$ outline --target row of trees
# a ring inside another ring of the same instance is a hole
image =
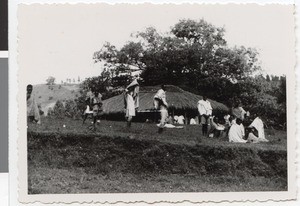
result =
[[[119,92],[119,88],[128,84],[132,77],[129,71],[132,67],[137,68],[141,71],[141,85],[147,85],[170,84],[179,86],[184,89],[200,95],[206,95],[210,98],[223,103],[231,107],[233,102],[237,99],[241,100],[246,109],[264,116],[269,123],[283,126],[286,121],[286,77],[264,77],[258,74],[262,71],[260,64],[258,52],[253,48],[246,48],[243,46],[229,47],[224,36],[226,30],[222,27],[217,27],[209,23],[202,19],[198,21],[190,20],[181,20],[171,28],[169,32],[165,34],[161,34],[153,27],[149,27],[144,31],[133,34],[134,40],[128,42],[120,49],[109,43],[105,43],[101,49],[95,52],[93,57],[96,62],[100,61],[104,62],[104,70],[100,76],[86,80],[82,85],[83,89],[96,84],[102,94],[103,92],[105,99]]]
[[[49,76],[46,80],[46,85],[54,85],[56,80],[56,78],[52,76]],[[76,82],[75,78],[71,79],[72,78],[67,78],[65,83],[69,83],[71,84],[72,83],[76,83]],[[77,82],[80,83],[81,81],[80,77],[78,77]],[[61,80],[61,84],[63,84],[64,82],[65,81]]]

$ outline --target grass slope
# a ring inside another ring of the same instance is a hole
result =
[[[134,123],[130,131],[125,128],[125,122],[102,121],[98,126],[97,132],[91,132],[87,129],[87,125],[82,125],[81,121],[65,119],[57,120],[47,118],[43,120],[43,125],[29,125],[28,134],[28,154],[29,194],[54,193],[85,193],[128,192],[210,192],[237,191],[275,191],[287,189],[286,131],[267,131],[271,143],[253,144],[236,144],[230,143],[225,139],[208,139],[200,135],[201,126],[188,125],[183,129],[168,129],[161,134],[157,134],[157,128],[154,124],[140,123]],[[201,138],[201,143],[196,146],[197,138]]]

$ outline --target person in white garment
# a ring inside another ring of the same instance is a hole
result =
[[[258,131],[253,127],[249,128],[247,128],[248,133],[247,142],[250,143],[259,143],[260,141],[260,139],[258,137]]]
[[[185,124],[185,119],[183,115],[180,115],[178,118],[177,123],[180,124]]]
[[[202,133],[204,136],[208,135],[208,131],[209,119],[212,114],[212,110],[213,110],[210,102],[208,101],[206,96],[203,96],[203,99],[198,101],[198,103],[197,105],[200,118],[200,122],[202,126]]]
[[[33,88],[34,87],[30,84],[28,84],[26,90],[27,88],[27,99],[26,97],[27,103],[27,118],[28,122],[31,122],[39,124],[41,123],[41,120],[37,103],[36,102],[34,94],[32,94]]]
[[[228,137],[229,135],[229,142],[240,143],[245,143],[248,141],[244,139],[245,133],[240,125],[241,125],[242,121],[241,119],[237,118],[235,122],[233,122],[229,130]]]
[[[253,121],[249,126],[249,128],[255,128],[257,130],[258,134],[257,141],[260,142],[266,142],[270,141],[265,138],[264,128],[264,124],[260,117],[255,114],[253,115],[257,117],[253,120]]]
[[[222,137],[223,135],[223,131],[225,130],[225,126],[220,123],[218,117],[211,116],[210,121],[211,127],[208,133],[208,136],[211,137]]]
[[[240,101],[237,101],[232,109],[232,114],[234,118],[238,118],[242,120],[243,122],[245,118],[245,115],[248,115],[246,114],[250,112],[245,111],[242,106]]]
[[[174,124],[178,124],[178,115],[175,115],[174,118]]]
[[[237,119],[239,119],[243,122],[240,125],[241,129],[243,132],[244,135],[245,133],[245,131],[244,124],[243,124],[245,119],[245,115],[247,115],[247,113],[251,114],[248,112],[246,112],[243,108],[240,100],[238,100],[237,102],[236,100],[234,107],[232,109],[232,114],[233,120],[232,119],[233,124],[236,120]]]
[[[136,110],[138,109],[139,105],[139,84],[135,78],[127,87],[126,87],[124,95],[125,116],[127,123],[127,127],[130,128],[133,117],[136,116]]]
[[[190,121],[190,125],[196,125],[197,124],[195,118],[191,118]]]
[[[159,126],[159,132],[163,132],[162,131],[165,125],[167,116],[168,116],[168,104],[166,100],[166,89],[165,85],[161,85],[161,89],[158,90],[154,97],[154,105],[155,109],[159,109],[160,110],[161,118]]]
[[[83,120],[82,124],[84,124],[88,116],[88,115],[93,114],[92,105],[91,106],[92,100],[94,97],[95,96],[93,91],[96,89],[89,88],[87,93],[86,96],[85,100],[86,108],[84,111],[83,116]]]
[[[224,124],[225,128],[224,137],[227,137],[228,135],[229,130],[232,124],[232,116],[228,113],[224,116],[225,126]]]

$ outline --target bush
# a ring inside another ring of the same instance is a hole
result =
[[[61,119],[65,117],[74,118],[80,118],[81,116],[81,110],[78,108],[77,103],[73,100],[68,100],[62,101],[58,100],[54,106],[53,109],[51,108],[48,109],[48,116],[56,117],[57,118]]]
[[[49,100],[52,100],[54,98],[51,96],[50,95]]]
[[[65,108],[62,102],[58,100],[54,106],[52,116],[54,116],[58,118],[62,118],[61,119],[65,116]]]
[[[47,115],[49,116],[53,116],[53,108],[51,106],[49,109],[48,107]]]
[[[68,117],[72,118],[76,118],[80,117],[80,111],[77,106],[76,102],[72,100],[67,100],[65,104],[65,116]]]

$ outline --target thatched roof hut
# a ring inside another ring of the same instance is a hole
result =
[[[167,101],[169,105],[169,111],[179,113],[185,114],[184,113],[194,114],[198,113],[197,107],[197,103],[202,97],[202,96],[191,93],[180,88],[176,86],[170,85],[166,85],[166,95]],[[153,98],[156,93],[160,88],[160,86],[146,86],[140,88],[139,97],[140,97],[139,104],[139,112],[149,112],[153,111],[154,107],[153,102]],[[103,101],[103,108],[104,114],[109,114],[124,113],[124,98],[123,94],[107,99]],[[229,110],[227,106],[223,104],[213,100],[209,99],[211,103],[212,107],[215,112],[226,112]]]

